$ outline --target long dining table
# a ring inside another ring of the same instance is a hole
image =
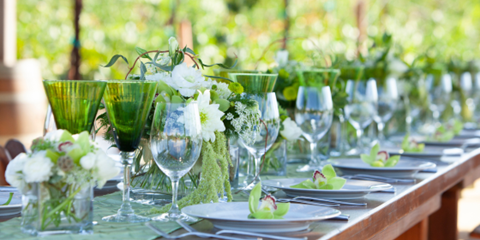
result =
[[[392,184],[395,189],[395,193],[370,193],[363,198],[355,201],[368,203],[366,207],[341,206],[337,208],[343,213],[350,216],[348,221],[340,220],[326,220],[313,223],[310,227],[310,231],[297,234],[293,233],[284,236],[299,237],[306,237],[310,239],[372,239],[385,240],[389,239],[422,240],[426,239],[443,240],[458,240],[457,224],[458,220],[458,202],[461,190],[470,185],[480,177],[480,148],[476,149],[467,149],[461,157],[427,160],[437,164],[437,172],[421,172],[414,176],[417,182],[409,184]],[[211,232],[215,229],[210,222],[203,220],[191,226],[203,232]],[[289,173],[299,176],[294,172],[297,166],[293,165],[289,167]],[[173,233],[175,235],[187,232],[181,228]],[[281,197],[285,194],[280,191],[276,196]]]
[[[366,202],[367,206],[363,207],[343,206],[337,208],[344,214],[350,215],[348,220],[325,220],[311,224],[309,230],[296,233],[283,234],[284,236],[299,237],[306,237],[310,239],[431,239],[439,240],[446,239],[458,239],[457,221],[458,215],[458,202],[461,190],[470,185],[480,177],[480,148],[475,149],[468,149],[461,157],[432,160],[427,160],[437,164],[437,172],[421,172],[415,175],[416,182],[408,184],[392,184],[395,190],[394,192],[387,192],[371,193],[360,199],[348,201]],[[94,201],[94,219],[99,224],[94,226],[94,235],[58,235],[49,237],[49,239],[154,239],[158,236],[143,224],[127,224],[105,223],[100,220],[101,216],[114,212],[121,201],[121,195],[117,192],[96,197]],[[20,218],[16,216],[11,219],[0,219],[0,239],[26,239],[30,237],[20,232]],[[165,231],[175,235],[187,232],[175,223],[153,223]],[[192,227],[202,232],[215,232],[213,225],[206,219],[193,224]],[[311,177],[311,173],[298,173],[294,170],[300,165],[296,164],[288,164],[287,177]],[[132,203],[137,212],[147,215],[151,206]],[[249,193],[238,190],[234,196],[234,201],[247,201]],[[277,191],[274,196],[284,197],[285,193]],[[267,176],[262,176],[262,179],[272,179],[281,177]],[[188,239],[200,239],[189,235]]]

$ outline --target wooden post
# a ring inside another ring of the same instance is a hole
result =
[[[193,51],[193,35],[191,22],[188,20],[184,20],[180,22],[179,29],[179,33],[178,37],[179,45],[180,48],[184,48],[186,46],[192,49]],[[186,62],[188,66],[190,66],[194,64],[193,62],[190,58],[186,57],[185,58],[185,62]]]
[[[70,68],[68,74],[68,78],[71,80],[80,80],[81,76],[79,71],[80,63],[80,26],[79,24],[80,16],[82,8],[82,0],[74,0],[75,4],[74,5],[74,22],[75,36],[74,40],[72,44],[73,45],[70,59],[71,63]]]
[[[287,49],[287,40],[289,35],[290,21],[288,14],[288,10],[289,0],[284,0],[284,36],[282,45],[282,49]]]
[[[355,7],[355,11],[357,26],[359,33],[357,40],[357,55],[366,51],[368,49],[362,49],[362,45],[367,36],[367,22],[366,15],[367,17],[366,10],[366,0],[358,0],[356,5]]]
[[[16,0],[0,0],[0,64],[9,67],[13,67],[16,61]]]
[[[16,39],[16,0],[0,0],[0,114],[0,143],[2,145],[10,139],[14,138],[19,140],[29,147],[32,140],[42,134],[47,101],[43,90],[40,63],[34,59],[22,60],[17,61],[16,50],[17,52]]]
[[[428,224],[428,235],[429,239],[441,240],[458,239],[458,231],[457,227],[458,219],[458,202],[460,195],[461,188],[459,183],[442,194],[441,203],[440,209],[435,212],[429,217]]]

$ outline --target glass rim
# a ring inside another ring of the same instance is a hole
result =
[[[159,81],[155,80],[101,80],[106,82],[109,83],[156,83]]]
[[[213,69],[214,72],[230,72],[234,73],[236,71],[237,71],[236,73],[242,73],[243,70],[246,73],[252,73],[257,72],[261,73],[263,71],[258,70],[254,70],[238,69]]]
[[[298,70],[296,71],[300,73],[311,72],[318,72],[325,73],[332,72],[336,72],[340,73],[340,69],[336,68],[316,68],[312,69]]]
[[[236,76],[261,76],[274,77],[278,77],[278,74],[264,73],[229,73],[229,75]]]
[[[68,79],[58,80],[45,79],[41,81],[46,82],[106,82],[106,80],[66,80]]]
[[[198,105],[198,101],[196,100],[192,100],[194,101],[191,101],[187,103],[188,102],[178,103],[166,102],[164,103],[160,102],[156,102],[155,105],[161,104],[170,105],[187,105],[193,103]]]

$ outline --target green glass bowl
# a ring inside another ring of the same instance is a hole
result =
[[[233,81],[229,76],[230,73],[261,73],[261,71],[253,70],[232,69],[231,69],[214,69],[214,75],[220,77],[227,78]],[[220,79],[214,79],[217,81],[228,83],[230,82],[228,80]]]
[[[44,80],[43,82],[44,88],[54,116],[57,128],[67,130],[73,134],[77,134],[83,131],[91,131],[99,106],[107,84],[105,81],[87,80]]]
[[[244,88],[244,92],[251,94],[262,93],[273,92],[274,88],[278,75],[279,74],[274,74],[252,73],[229,73],[229,76],[232,81],[240,83]]]
[[[340,78],[341,79],[346,82],[346,81],[350,80],[357,81],[361,79],[363,77],[365,68],[362,66],[345,66],[340,68],[341,73]]]
[[[329,86],[332,88],[335,84],[337,79],[340,75],[340,70],[338,69],[307,69],[309,70],[305,70],[297,71],[297,76],[298,74],[300,84],[301,86],[314,87],[318,87]]]
[[[147,117],[153,104],[155,94],[156,94],[157,81],[123,80],[107,80],[107,85],[105,90],[104,99],[108,117],[113,129],[114,139],[118,149],[123,152],[131,152],[137,150],[145,126]]]

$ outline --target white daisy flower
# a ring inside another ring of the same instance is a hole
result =
[[[205,141],[210,141],[215,142],[215,131],[219,131],[221,132],[225,131],[225,126],[221,118],[225,114],[219,110],[219,104],[210,104],[210,90],[205,90],[203,94],[200,91],[197,99],[199,112],[200,116],[200,120],[202,135],[202,139]]]

